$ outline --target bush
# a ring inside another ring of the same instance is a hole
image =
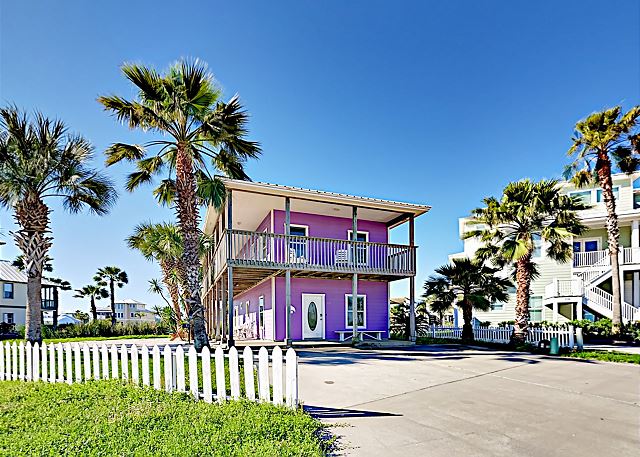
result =
[[[117,381],[104,381],[70,385],[8,381],[0,383],[0,447],[2,455],[155,455],[178,456],[197,455],[306,456],[323,455],[323,445],[319,437],[323,431],[322,424],[301,411],[293,411],[266,403],[260,404],[247,401],[233,401],[220,405],[194,401],[188,394],[179,393],[169,394],[149,388],[126,387]]]
[[[170,333],[170,329],[161,323],[149,322],[119,323],[112,327],[109,320],[97,320],[86,323],[61,325],[56,329],[50,326],[42,326],[42,333],[43,339],[73,338],[86,337],[114,337],[140,335],[165,335]],[[21,336],[25,336],[23,328]]]

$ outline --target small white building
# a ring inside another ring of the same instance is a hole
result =
[[[145,307],[148,305],[133,299],[123,299],[125,300],[120,300],[115,303],[116,321],[122,323],[145,322],[155,322],[155,313]],[[97,308],[98,319],[110,319],[111,315],[111,310],[110,306]]]

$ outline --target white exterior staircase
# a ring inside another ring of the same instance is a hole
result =
[[[612,295],[598,286],[611,277],[611,272],[609,252],[602,251],[575,253],[573,261],[573,279],[563,280],[557,279],[545,288],[545,298],[572,297],[582,297],[582,304],[603,317],[613,318],[613,299]],[[640,309],[628,303],[622,302],[622,321],[625,322],[640,320]],[[619,257],[621,264],[640,263],[640,250],[628,248],[623,248]]]

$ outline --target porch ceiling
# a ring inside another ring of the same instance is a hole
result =
[[[291,202],[291,211],[338,217],[351,218],[353,205],[358,207],[358,217],[363,220],[375,221],[389,224],[412,214],[418,216],[430,210],[429,206],[390,201],[342,194],[261,183],[223,179],[227,188],[232,190],[233,218],[233,228],[243,230],[254,230],[271,209],[285,210],[285,197],[289,197]],[[213,208],[209,206],[205,222],[205,233],[211,233],[220,214]]]

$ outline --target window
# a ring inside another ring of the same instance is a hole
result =
[[[542,257],[542,242],[541,235],[536,233],[535,232],[532,236],[533,242],[533,246],[532,257],[534,258],[538,258]]]
[[[136,308],[136,304],[130,304],[129,306],[130,308],[135,310]]]
[[[15,322],[14,317],[14,313],[3,313],[3,322],[9,324],[14,324]]]
[[[591,252],[599,250],[600,240],[596,239],[578,239],[573,242],[573,249],[574,253],[585,252]]]
[[[265,309],[264,300],[264,296],[260,296],[259,299],[259,310],[258,314],[260,334],[259,335],[260,339],[265,337],[264,332],[264,307]]]
[[[134,318],[135,317],[135,313],[134,312],[130,312],[130,318]]]
[[[592,200],[591,194],[591,190],[587,190],[585,191],[569,192],[569,196],[576,198],[582,203],[588,205],[590,205]]]
[[[357,300],[357,324],[358,328],[366,328],[366,295],[358,295]],[[346,318],[345,320],[346,324],[346,328],[348,329],[353,327],[353,318],[352,301],[353,303],[352,295],[347,294],[345,297],[345,304],[346,302],[345,310]]]
[[[531,322],[542,322],[543,309],[542,296],[530,296],[529,303],[529,318]]]
[[[596,200],[599,204],[604,202],[603,191],[602,189],[597,189],[596,194]],[[618,200],[619,196],[619,187],[613,187],[613,192],[615,200]]]
[[[306,239],[300,238],[294,238],[289,240],[290,255],[291,255],[293,261],[300,259],[305,259],[307,251],[307,243]],[[304,226],[298,226],[290,225],[290,235],[298,237],[304,237],[308,236],[308,227]]]
[[[502,311],[504,308],[504,303],[502,302],[493,302],[495,303],[491,303],[490,307],[491,311]]]
[[[3,295],[4,299],[13,299],[14,297],[14,284],[12,283],[4,283],[3,288]]]
[[[356,253],[357,265],[367,265],[368,255],[368,249],[367,245],[356,245]],[[355,241],[362,242],[369,242],[369,232],[364,232],[358,231]],[[348,230],[348,240],[354,240],[352,230]],[[351,253],[348,254],[351,255]]]

